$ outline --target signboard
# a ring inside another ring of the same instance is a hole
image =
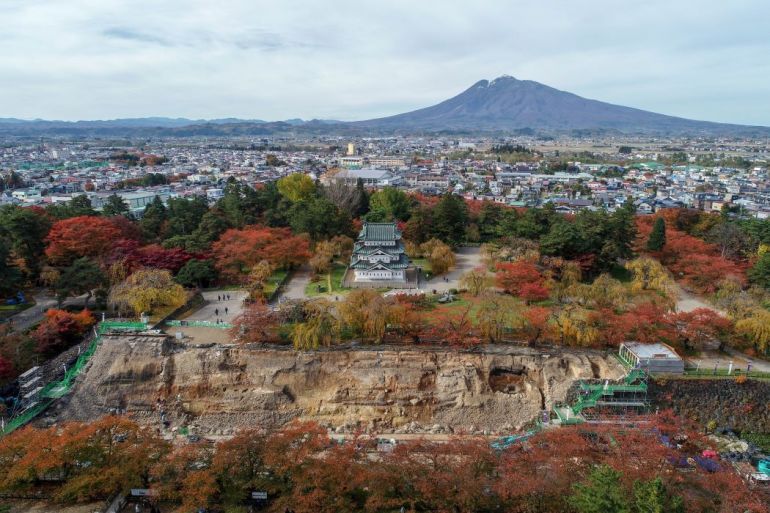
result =
[[[254,500],[261,500],[266,501],[268,496],[267,492],[263,491],[252,491],[251,494],[251,498]]]
[[[131,488],[130,495],[134,497],[148,497],[152,495],[152,491],[149,489],[135,489]]]

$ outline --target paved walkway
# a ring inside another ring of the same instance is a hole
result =
[[[453,289],[460,289],[459,283],[461,276],[468,271],[483,264],[480,247],[460,247],[456,253],[456,264],[454,269],[442,276],[434,277],[427,281],[423,281],[420,285],[420,289],[431,291],[435,289],[439,292],[444,292]]]
[[[42,291],[34,294],[35,305],[14,315],[9,318],[12,328],[16,331],[24,331],[42,320],[45,313],[48,309],[57,308],[57,300],[52,296]],[[86,295],[70,298],[64,301],[63,306],[83,305]]]
[[[239,315],[243,308],[243,301],[247,296],[247,292],[242,290],[209,290],[201,293],[205,301],[203,306],[185,318],[185,320],[194,321],[209,321],[214,322],[218,319],[222,322],[231,323],[236,316]],[[230,299],[225,299],[228,295]]]
[[[306,264],[294,271],[291,277],[284,286],[282,291],[277,298],[277,302],[286,299],[306,299],[305,291],[308,284],[310,283],[312,275],[312,269]]]

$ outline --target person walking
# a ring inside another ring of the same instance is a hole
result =
[[[218,295],[218,299],[216,300],[221,301],[221,296]]]
[[[225,307],[225,313],[227,316],[228,312],[228,307]]]
[[[217,307],[215,310],[215,316],[217,316],[218,318],[219,312],[218,308]]]

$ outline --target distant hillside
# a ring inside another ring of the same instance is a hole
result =
[[[482,80],[458,95],[433,106],[384,118],[353,122],[314,119],[307,121],[298,118],[272,122],[231,118],[209,120],[157,117],[72,122],[0,118],[0,135],[23,136],[47,135],[81,137],[95,136],[118,137],[263,136],[275,134],[311,134],[362,135],[382,133],[420,133],[424,132],[462,134],[486,133],[533,134],[566,133],[579,136],[610,134],[653,134],[727,136],[770,136],[770,128],[691,120],[588,99],[532,81],[503,76],[491,81]]]
[[[518,80],[509,76],[503,76],[491,81],[481,80],[460,94],[433,106],[393,116],[352,123],[357,126],[378,130],[384,129],[409,131],[416,130],[438,131],[442,130],[509,131],[529,128],[542,131],[609,130],[624,132],[699,133],[749,134],[755,132],[765,134],[770,133],[770,127],[754,127],[690,120],[607,103],[588,99],[529,80]]]

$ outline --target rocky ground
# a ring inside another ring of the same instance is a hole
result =
[[[650,381],[649,396],[653,405],[661,409],[672,408],[676,413],[697,421],[704,426],[713,419],[718,426],[733,430],[760,433],[770,433],[770,382],[749,379],[744,383],[738,383],[734,380],[654,380]]]
[[[240,427],[276,427],[296,418],[315,420],[342,434],[360,429],[380,433],[510,432],[527,424],[542,410],[563,399],[573,380],[587,378],[615,379],[624,373],[614,357],[598,351],[554,351],[512,346],[492,346],[474,352],[443,348],[351,347],[300,353],[286,348],[247,347],[222,344],[192,345],[163,336],[122,336],[106,337],[70,394],[55,405],[40,422],[49,423],[67,419],[87,420],[104,413],[123,410],[145,423],[162,427],[161,419],[167,420],[169,429],[184,425],[203,435],[227,436]]]

